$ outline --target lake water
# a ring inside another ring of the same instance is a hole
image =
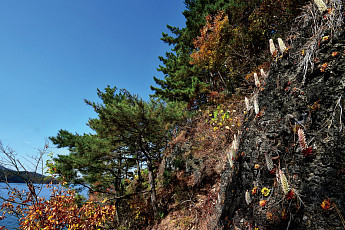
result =
[[[0,226],[3,226],[7,229],[12,230],[19,229],[19,223],[17,218],[6,213],[5,218],[5,219],[0,221]],[[34,186],[39,186],[39,188],[43,187],[38,195],[38,196],[46,199],[50,199],[49,198],[51,194],[51,188],[48,188],[44,185],[36,185]],[[16,188],[20,190],[29,191],[25,183],[10,183],[10,186]],[[8,190],[4,189],[7,185],[5,183],[0,183],[0,196],[7,198],[8,196]],[[80,193],[85,196],[87,196],[87,191],[84,190],[84,191]],[[2,202],[4,201],[0,200],[0,204],[4,203]],[[60,185],[54,185],[53,186],[57,187]]]

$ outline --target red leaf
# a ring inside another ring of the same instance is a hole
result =
[[[305,158],[306,157],[310,156],[312,153],[312,149],[313,148],[309,147],[305,149],[301,152],[304,154]]]

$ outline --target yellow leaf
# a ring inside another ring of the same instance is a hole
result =
[[[322,41],[327,41],[329,37],[330,36],[324,36],[322,39]]]

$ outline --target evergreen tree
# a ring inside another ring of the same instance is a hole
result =
[[[165,74],[164,79],[153,78],[159,87],[151,86],[156,95],[159,95],[168,100],[182,100],[188,102],[192,105],[205,102],[205,95],[213,91],[219,91],[226,90],[232,92],[237,86],[243,82],[244,77],[260,65],[270,59],[267,51],[266,53],[268,40],[273,37],[282,36],[288,29],[289,22],[298,14],[300,7],[307,1],[287,0],[212,0],[185,0],[186,9],[183,13],[186,19],[186,27],[181,29],[177,27],[167,26],[171,33],[171,35],[164,33],[161,39],[166,43],[173,46],[171,52],[167,52],[165,57],[159,57],[163,64],[159,66],[158,70]],[[201,66],[197,65],[192,65],[193,61],[190,55],[198,51],[198,47],[194,47],[194,40],[200,36],[200,32],[206,24],[205,16],[212,17],[217,15],[219,11],[224,11],[228,19],[228,24],[222,31],[222,35],[216,48],[216,53],[220,56],[215,69],[209,69],[207,64]],[[221,84],[215,84],[215,81],[222,81]],[[222,85],[225,87],[218,87]]]
[[[159,99],[153,98],[147,102],[125,90],[120,90],[118,93],[116,87],[112,88],[108,86],[103,93],[98,89],[98,95],[102,102],[101,104],[86,100],[87,104],[93,107],[94,111],[98,114],[98,118],[90,119],[88,123],[91,129],[95,131],[96,135],[86,134],[82,135],[72,134],[67,131],[60,130],[57,136],[50,138],[57,147],[68,147],[70,151],[70,155],[60,155],[54,160],[57,173],[71,183],[79,183],[90,184],[98,191],[106,192],[107,188],[113,187],[117,192],[117,196],[122,194],[124,190],[121,183],[130,170],[137,166],[138,161],[145,162],[148,172],[153,211],[157,216],[157,206],[155,189],[154,170],[154,165],[160,162],[163,150],[167,147],[168,142],[172,135],[172,131],[183,118],[184,108],[182,103],[166,103]]]
[[[218,1],[204,0],[185,0],[186,9],[183,13],[186,19],[186,27],[182,29],[168,25],[167,28],[171,31],[172,35],[162,33],[162,41],[170,45],[173,45],[172,52],[167,52],[165,58],[161,56],[159,58],[163,63],[157,70],[162,72],[165,75],[164,80],[154,77],[155,82],[160,86],[158,87],[151,86],[151,89],[155,91],[155,94],[161,96],[165,99],[172,100],[181,100],[192,104],[201,100],[203,100],[202,94],[209,92],[207,88],[209,85],[209,73],[201,70],[190,64],[191,60],[190,55],[193,52],[194,48],[193,40],[200,34],[201,29],[205,23],[205,17],[210,14],[216,14],[220,9],[227,8],[235,1],[226,1],[222,0]]]

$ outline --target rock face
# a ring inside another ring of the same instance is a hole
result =
[[[302,16],[296,20],[295,30],[290,33],[290,47],[285,53],[274,58],[271,65],[269,75],[258,91],[258,99],[260,111],[259,116],[252,111],[248,113],[241,137],[241,141],[233,168],[227,167],[222,176],[223,183],[220,194],[221,203],[217,205],[218,216],[216,229],[344,229],[345,203],[345,65],[345,30],[341,29],[343,1],[331,1],[334,12],[321,15],[313,5],[307,6]],[[303,130],[306,143],[301,144]]]

